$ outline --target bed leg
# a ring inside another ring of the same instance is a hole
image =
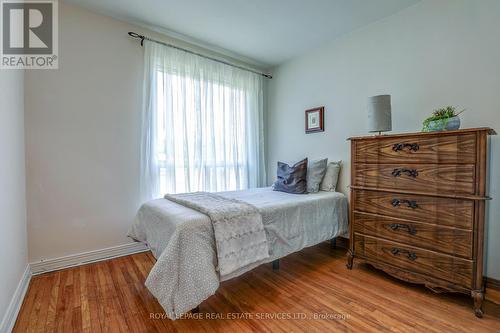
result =
[[[274,271],[278,271],[279,269],[280,263],[279,259],[277,259],[272,262],[272,267]]]
[[[332,250],[336,249],[336,236],[334,239],[333,237],[330,241],[330,246]]]

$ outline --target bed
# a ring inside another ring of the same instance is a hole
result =
[[[205,214],[167,199],[158,199],[145,203],[139,210],[129,233],[129,237],[147,244],[157,260],[146,281],[146,286],[163,307],[168,317],[174,319],[196,307],[216,292],[220,282],[236,277],[264,263],[270,262],[302,249],[336,237],[346,235],[348,228],[347,197],[341,193],[321,191],[317,193],[303,194],[291,194],[275,191],[268,187],[240,191],[220,192],[216,194],[226,198],[239,200],[255,206],[261,214],[270,257],[245,266],[229,274],[221,276],[218,271],[214,229],[210,218]]]

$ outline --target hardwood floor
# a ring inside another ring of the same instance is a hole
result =
[[[173,321],[163,318],[162,308],[144,286],[144,282],[155,260],[151,253],[143,253],[36,276],[32,280],[13,332],[236,332],[459,332],[500,332],[500,306],[490,302],[484,302],[485,315],[483,319],[476,318],[471,308],[471,300],[468,296],[453,294],[437,295],[422,287],[404,283],[366,265],[356,264],[352,270],[346,270],[345,249],[331,250],[327,242],[281,259],[280,271],[274,273],[270,264],[262,266],[240,277],[223,283],[217,294],[202,303],[198,314],[189,314],[190,318]]]

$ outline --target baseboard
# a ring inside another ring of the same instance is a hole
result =
[[[500,304],[500,280],[498,280],[491,278],[486,277],[485,279],[486,281],[485,286],[486,284],[485,293],[485,299],[489,301],[493,302],[497,304]]]
[[[58,270],[90,263],[114,258],[142,252],[150,250],[144,243],[136,242],[98,250],[75,254],[59,258],[43,260],[42,261],[30,263],[31,274],[35,275]]]
[[[17,287],[0,325],[0,332],[11,332],[14,327],[17,317],[21,307],[29,285],[31,278],[31,274],[30,267],[31,266],[27,265],[25,270]]]

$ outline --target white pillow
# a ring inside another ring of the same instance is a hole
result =
[[[328,159],[326,158],[321,160],[309,161],[307,169],[307,191],[310,193],[314,193],[319,191],[321,182],[324,177],[327,167],[327,163]]]
[[[330,162],[327,166],[325,175],[320,185],[320,190],[325,191],[336,191],[336,189],[337,183],[342,161],[337,161],[335,162]]]

